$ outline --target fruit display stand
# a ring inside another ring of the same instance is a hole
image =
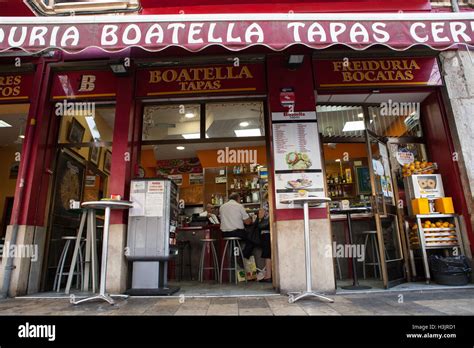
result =
[[[431,214],[415,215],[411,217],[407,217],[407,220],[415,221],[415,224],[411,226],[407,232],[410,248],[411,263],[413,275],[417,276],[414,261],[414,250],[421,250],[426,279],[426,283],[429,283],[431,278],[430,273],[428,259],[428,251],[435,249],[443,249],[447,256],[451,250],[453,255],[459,255],[464,254],[464,250],[460,228],[459,216],[455,214],[445,214],[433,213]],[[431,224],[431,220],[438,220],[437,222]],[[441,222],[440,219],[445,219]]]

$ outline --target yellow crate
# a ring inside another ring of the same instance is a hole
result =
[[[417,215],[422,214],[430,214],[429,202],[427,198],[416,198],[418,199],[413,199],[411,202],[412,206],[413,214]]]
[[[435,208],[437,212],[445,214],[454,214],[454,209],[453,202],[451,197],[446,197],[442,198],[437,198],[435,201]]]

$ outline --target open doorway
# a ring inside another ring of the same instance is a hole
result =
[[[177,255],[168,261],[167,278],[170,287],[180,287],[178,294],[193,295],[232,295],[243,294],[262,295],[274,292],[271,282],[259,282],[269,266],[266,258],[262,258],[262,245],[255,245],[249,258],[245,258],[245,265],[238,260],[237,271],[220,269],[230,267],[228,256],[224,256],[225,242],[221,226],[220,207],[228,202],[232,193],[240,193],[240,203],[253,221],[268,200],[268,165],[265,132],[264,103],[259,100],[246,101],[192,101],[185,103],[150,104],[143,107],[143,122],[140,158],[140,173],[145,178],[171,179],[177,185],[180,204],[176,229],[171,238],[171,243],[177,250]],[[213,259],[213,247],[216,252],[216,263]],[[205,245],[203,240],[213,240]]]
[[[0,106],[0,237],[1,241],[0,244],[4,243],[7,227],[10,223],[12,212],[19,167],[20,163],[22,146],[25,136],[25,130],[29,107],[29,104],[4,104]]]
[[[458,207],[453,214],[437,215],[434,208],[424,213],[431,214],[420,221],[425,222],[429,218],[452,227],[452,230],[438,231],[450,236],[433,236],[418,228],[415,216],[423,216],[412,209],[413,200],[426,197],[434,201],[438,196],[415,196],[410,184],[415,178],[439,174],[447,170],[436,164],[443,162],[445,154],[432,150],[437,142],[429,131],[435,121],[427,106],[436,99],[436,91],[426,90],[417,92],[346,94],[332,94],[318,95],[317,113],[319,129],[323,136],[328,195],[334,200],[331,204],[335,210],[345,204],[350,208],[367,207],[365,211],[351,214],[352,242],[349,246],[347,220],[344,215],[331,214],[335,276],[338,289],[353,283],[355,272],[359,284],[376,289],[389,288],[410,281],[429,282],[429,273],[423,270],[430,255],[443,255],[452,252],[454,244],[461,249],[466,235],[456,234],[456,228],[466,228],[455,221],[462,212],[463,196],[457,195],[452,183],[447,182],[442,196],[450,197]],[[440,134],[447,131],[439,127]],[[421,238],[429,243],[420,243]],[[447,141],[443,147],[450,147]],[[352,265],[353,257],[357,261]]]

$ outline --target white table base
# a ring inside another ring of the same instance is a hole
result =
[[[106,291],[107,254],[108,248],[109,231],[110,223],[111,206],[104,206],[105,210],[105,214],[103,234],[102,249],[101,267],[100,282],[100,288],[99,293],[92,296],[81,299],[76,301],[75,297],[72,293],[70,296],[70,302],[75,305],[86,302],[91,301],[98,300],[102,300],[107,302],[112,305],[116,302],[111,298],[114,297],[128,298],[130,295],[118,294],[107,294]],[[89,225],[95,239],[95,211],[93,206],[88,207],[84,206],[93,213],[90,216]],[[95,240],[93,240],[93,245],[95,244]],[[95,292],[95,284],[93,286]],[[93,266],[94,264],[94,257],[93,259]],[[94,283],[94,276],[93,278],[93,283]],[[82,226],[82,220],[81,223]]]
[[[288,302],[293,303],[297,301],[306,297],[315,297],[326,301],[331,303],[335,301],[330,298],[316,292],[312,290],[311,263],[311,252],[310,237],[309,214],[309,205],[308,201],[303,201],[304,217],[304,233],[305,255],[306,282],[306,291],[296,292],[289,292],[288,295],[289,297]]]

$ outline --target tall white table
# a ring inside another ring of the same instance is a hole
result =
[[[108,242],[110,222],[110,214],[112,209],[119,209],[121,210],[133,208],[132,202],[127,201],[107,200],[102,201],[96,201],[84,202],[81,206],[89,211],[101,210],[105,210],[105,215],[103,233],[101,268],[99,294],[81,299],[76,301],[75,297],[72,293],[70,296],[70,302],[76,305],[84,302],[98,299],[106,301],[110,304],[114,304],[112,297],[128,297],[128,295],[117,294],[112,295],[106,293],[107,252],[108,250]],[[75,265],[75,258],[77,255],[78,241],[80,241],[82,232],[80,227],[72,261],[72,265]],[[91,214],[91,227],[95,227],[92,222],[95,218],[95,214]],[[91,243],[95,243],[94,239]],[[70,272],[71,275],[74,272]]]
[[[288,302],[293,303],[301,299],[309,296],[312,297],[316,297],[332,303],[334,300],[312,290],[311,261],[310,229],[309,222],[309,205],[317,205],[331,201],[331,199],[327,197],[310,197],[297,197],[280,201],[283,204],[297,204],[302,206],[304,211],[304,233],[305,255],[306,283],[306,291],[288,293],[289,298]]]

